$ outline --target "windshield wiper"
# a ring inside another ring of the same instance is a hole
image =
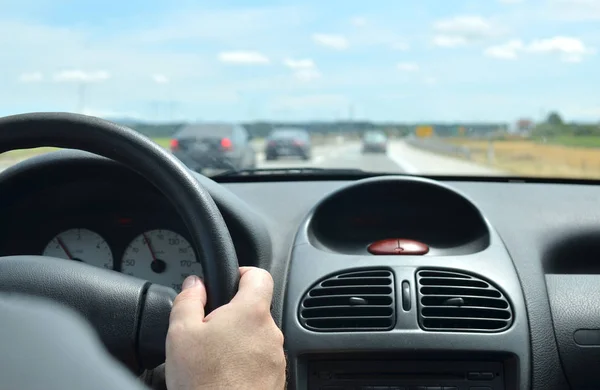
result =
[[[348,175],[364,174],[365,170],[357,169],[327,168],[298,167],[300,168],[270,168],[248,169],[232,170],[212,176],[212,177],[241,176],[272,175],[299,175],[322,174],[350,174]]]

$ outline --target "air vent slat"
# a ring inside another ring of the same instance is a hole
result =
[[[364,278],[343,278],[323,281],[320,286],[324,287],[351,286],[383,286],[391,284],[391,279],[387,278],[378,278],[366,277]]]
[[[377,269],[372,269],[344,273],[329,277],[315,284],[306,294],[302,300],[299,310],[300,322],[307,328],[314,331],[383,331],[392,329],[395,324],[394,281],[392,271]]]
[[[457,286],[464,287],[487,288],[488,284],[484,282],[475,280],[458,279],[446,278],[421,278],[420,283],[424,286]]]
[[[417,273],[417,278],[419,298],[419,323],[424,330],[433,331],[495,332],[503,331],[512,325],[513,316],[510,304],[501,291],[490,282],[471,275],[455,272],[432,270],[422,270]]]
[[[331,296],[311,297],[304,300],[303,306],[307,308],[314,307],[324,307],[347,306],[352,305],[349,298],[355,297],[364,299],[369,305],[376,306],[390,306],[393,302],[391,297],[376,295],[372,295],[362,294],[364,295],[346,296]]]
[[[437,277],[435,278],[444,277],[458,278],[467,279],[471,279],[472,277],[468,275],[445,271],[421,271],[419,274],[420,277]]]
[[[377,277],[389,277],[390,274],[389,271],[365,271],[363,272],[352,272],[337,276],[337,277],[341,279],[344,278],[356,278]]]
[[[472,319],[465,319],[450,318],[446,319],[423,319],[423,325],[427,330],[444,331],[453,331],[474,332],[472,331],[481,332],[495,332],[499,329],[507,328],[511,323],[507,321]]]
[[[511,314],[505,310],[485,308],[459,307],[424,307],[421,312],[423,317],[441,317],[478,318],[509,319]]]
[[[375,294],[388,295],[392,293],[392,287],[377,287],[359,286],[355,286],[345,287],[340,286],[333,288],[315,288],[309,292],[311,297],[339,295],[348,295],[352,296],[370,294]]]
[[[494,289],[487,289],[468,287],[456,287],[434,286],[423,286],[420,290],[423,295],[456,295],[460,296],[467,295],[473,296],[494,297],[500,298],[502,295],[500,292]]]
[[[508,308],[508,302],[502,298],[497,298],[477,297],[465,295],[460,296],[454,295],[431,295],[427,296],[423,296],[420,303],[424,306],[447,306],[446,302],[450,299],[455,298],[460,298],[464,300],[462,306],[483,307],[488,307],[505,309]]]
[[[390,307],[362,307],[359,306],[355,307],[334,307],[308,308],[303,311],[303,317],[308,318],[325,318],[332,317],[336,318],[347,317],[361,317],[365,316],[376,317],[385,317],[393,314],[393,309]]]
[[[392,325],[393,327],[393,321],[388,318],[375,319],[371,318],[339,319],[310,319],[305,321],[305,326],[311,330],[328,331],[382,331],[389,330]]]

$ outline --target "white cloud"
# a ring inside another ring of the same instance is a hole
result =
[[[166,75],[156,73],[158,74],[153,74],[152,77],[153,81],[158,84],[167,84],[171,81],[170,80]]]
[[[484,55],[495,58],[502,59],[516,59],[520,53],[545,54],[551,54],[558,55],[562,61],[574,63],[581,62],[585,56],[595,53],[595,50],[587,46],[579,39],[570,37],[558,36],[553,38],[543,39],[536,39],[526,45],[520,40],[512,40],[500,45],[492,46],[484,50]]]
[[[499,35],[502,29],[494,24],[489,20],[480,16],[465,15],[441,20],[434,23],[433,27],[436,33],[433,39],[433,43],[437,46],[453,48],[477,42]]]
[[[321,77],[321,74],[317,67],[315,63],[312,59],[296,59],[286,58],[283,62],[286,67],[290,68],[293,72],[293,76],[298,80],[304,82],[309,82],[317,79]]]
[[[397,69],[401,71],[410,72],[418,71],[420,69],[419,68],[418,64],[414,63],[406,62],[402,62],[397,64]]]
[[[23,83],[32,83],[39,82],[43,81],[43,77],[44,78],[42,73],[38,71],[34,71],[36,72],[32,72],[22,73],[19,77],[19,81]]]
[[[337,50],[344,50],[349,47],[349,43],[346,37],[342,35],[336,34],[326,34],[316,33],[318,34],[313,34],[312,38],[314,42],[320,45]]]
[[[352,17],[350,21],[353,26],[358,27],[363,27],[367,25],[367,21],[366,18],[362,17]]]
[[[515,39],[499,45],[491,46],[484,50],[484,55],[490,57],[500,59],[516,59],[518,56],[518,52],[524,49],[524,45],[521,40]]]
[[[57,73],[53,75],[53,80],[59,82],[100,82],[108,80],[111,76],[109,72],[104,70],[94,71],[88,72],[81,70],[75,70],[65,70]]]
[[[562,60],[566,62],[580,62],[585,55],[592,54],[596,51],[588,47],[580,40],[576,38],[559,36],[548,39],[539,39],[534,41],[528,46],[527,50],[533,53],[550,53],[559,54]]]
[[[226,63],[235,64],[242,64],[259,65],[271,63],[270,62],[269,58],[258,52],[254,51],[232,51],[228,52],[223,52],[219,53],[218,57],[219,61]]]

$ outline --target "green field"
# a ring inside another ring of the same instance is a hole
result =
[[[165,148],[169,148],[170,138],[166,137],[161,137],[163,138],[152,138],[152,140],[161,146]]]
[[[600,136],[578,136],[564,135],[550,138],[547,138],[546,142],[548,143],[560,145],[576,147],[595,148],[600,148]],[[538,140],[539,142],[543,140]]]
[[[33,156],[54,151],[59,150],[59,148],[47,147],[41,147],[43,148],[25,149],[15,150],[3,153],[0,154],[0,165],[8,165]],[[164,137],[159,138],[152,138],[152,140],[161,146],[165,148],[169,148],[170,138]]]

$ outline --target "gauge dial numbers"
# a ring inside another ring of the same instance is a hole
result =
[[[134,239],[125,250],[122,261],[121,271],[126,274],[170,287],[180,293],[183,280],[193,274],[202,277],[202,269],[196,258],[194,251],[190,243],[178,233],[169,230],[159,229],[145,232]]]
[[[96,233],[90,230],[82,228],[74,228],[62,232],[55,236],[46,246],[42,254],[44,256],[54,257],[68,259],[78,261],[98,267],[102,268],[113,269],[114,264],[112,251],[103,237]]]

